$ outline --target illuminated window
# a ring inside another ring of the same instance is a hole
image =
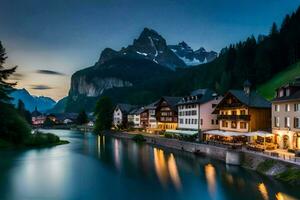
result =
[[[285,127],[289,128],[290,126],[290,118],[289,117],[285,117]]]
[[[228,122],[226,121],[222,121],[222,127],[228,127]]]
[[[288,112],[290,111],[290,104],[286,104],[285,107],[285,111]]]
[[[237,128],[237,123],[234,121],[232,121],[231,124],[231,128],[235,128],[233,129]]]
[[[242,129],[246,129],[247,127],[247,123],[245,122],[240,122],[240,128]]]
[[[274,117],[274,125],[275,127],[279,127],[280,123],[279,125],[279,117]]]
[[[274,107],[275,111],[278,112],[280,111],[280,105],[276,104]]]

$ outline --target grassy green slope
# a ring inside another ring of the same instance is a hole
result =
[[[271,79],[260,86],[258,88],[258,92],[267,99],[270,100],[274,97],[274,95],[275,89],[291,81],[296,77],[300,77],[300,62],[297,63],[293,65],[292,65],[285,70],[277,74]]]

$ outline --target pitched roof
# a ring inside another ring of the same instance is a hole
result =
[[[194,104],[202,104],[214,99],[216,97],[216,93],[213,91],[209,89],[199,89],[192,92],[191,91],[191,96],[195,97],[188,100],[189,96],[181,99],[178,103],[177,105]]]
[[[177,105],[177,103],[183,98],[181,97],[176,97],[164,96],[162,97],[171,107],[172,105],[172,107]]]
[[[279,89],[283,87],[300,87],[300,77],[296,77],[293,81],[291,81],[288,83],[284,85],[277,89]]]
[[[121,103],[119,104],[117,104],[116,108],[118,108],[123,112],[125,113],[129,113],[138,106],[134,105]]]
[[[287,101],[300,100],[300,90],[296,92],[291,95],[287,96],[280,97],[272,99],[272,102]]]
[[[150,104],[146,106],[145,105],[145,109],[155,109],[157,107],[157,103],[161,100],[155,100],[157,101],[153,102]]]
[[[172,109],[177,111],[176,107],[178,102],[183,98],[181,97],[174,97],[168,96],[164,96],[155,104],[157,105],[161,100],[165,100],[167,103],[171,108]]]
[[[261,96],[255,91],[251,91],[249,95],[248,95],[242,90],[229,90],[228,93],[230,93],[236,97],[239,101],[246,105],[250,107],[259,108],[269,108],[271,107],[271,103]]]
[[[148,110],[144,107],[139,107],[141,108],[134,109],[134,110],[129,113],[132,114],[138,115],[142,113],[146,110]]]

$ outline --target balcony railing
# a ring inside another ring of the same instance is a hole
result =
[[[230,120],[234,121],[239,120],[250,121],[250,115],[218,115],[217,118],[219,120]]]

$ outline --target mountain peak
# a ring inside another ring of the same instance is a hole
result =
[[[200,47],[199,49],[194,52],[206,52],[206,49],[204,47]]]
[[[158,32],[152,29],[145,27],[142,32],[141,31],[140,37],[143,36],[160,36],[161,37],[158,33]]]
[[[109,60],[117,56],[118,56],[119,53],[116,51],[110,48],[105,48],[101,53],[100,57],[98,61],[99,64],[102,64],[108,60]]]
[[[176,55],[168,46],[165,39],[156,31],[152,29],[145,27],[137,39],[134,39],[133,43],[125,48],[123,47],[120,51],[116,51],[110,48],[105,48],[102,52],[98,61],[96,64],[98,66],[104,63],[109,60],[119,57],[127,57],[141,59],[145,59],[150,60],[158,64],[174,69],[178,67],[186,66],[184,62],[179,58]]]
[[[184,41],[183,41],[178,44],[178,45],[186,49],[191,49],[191,47]]]

